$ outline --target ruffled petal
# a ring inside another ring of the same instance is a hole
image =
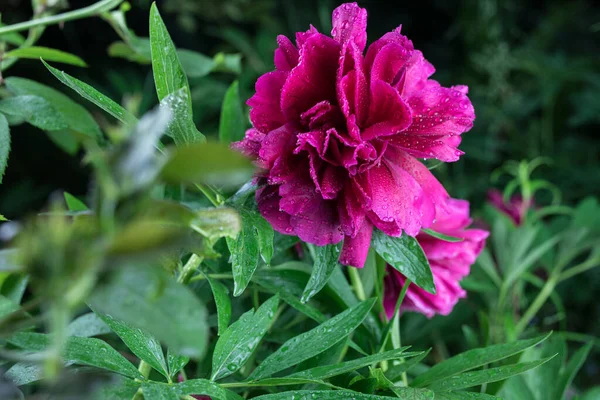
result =
[[[277,38],[277,42],[279,47],[275,50],[274,57],[274,63],[277,70],[282,71],[286,71],[288,72],[298,64],[299,53],[297,48],[293,44],[287,37],[283,35],[279,35]]]
[[[355,3],[346,3],[334,9],[332,16],[332,37],[342,44],[352,41],[361,52],[364,50],[367,38],[366,32],[367,20],[367,13],[365,9],[361,8]]]
[[[273,71],[263,75],[256,81],[256,93],[247,101],[247,105],[251,107],[250,118],[255,128],[264,133],[266,133],[285,124],[286,120],[281,110],[279,99],[288,73],[279,71]]]
[[[256,190],[256,199],[258,208],[261,214],[273,227],[277,231],[283,234],[292,234],[293,230],[290,224],[290,215],[280,210],[279,203],[281,198],[278,193],[278,186],[263,186]]]
[[[345,236],[342,251],[339,260],[340,264],[361,268],[363,267],[368,255],[372,234],[373,227],[367,220],[363,225],[355,236]]]
[[[362,136],[363,140],[369,140],[381,137],[394,135],[404,130],[411,125],[411,110],[395,89],[388,84],[381,80],[373,82],[371,89],[371,96],[369,108],[369,116],[367,122],[368,128],[363,131]]]
[[[236,150],[249,157],[256,158],[258,157],[261,146],[266,134],[257,130],[258,129],[251,128],[246,131],[244,139],[240,141],[231,143],[231,148]]]

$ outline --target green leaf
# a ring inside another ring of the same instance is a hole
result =
[[[61,113],[57,112],[51,104],[43,98],[35,95],[22,95],[18,96],[9,97],[0,101],[0,112],[10,115],[22,118],[29,123],[34,126],[44,130],[58,130],[68,128],[68,125]]]
[[[24,44],[26,40],[24,36],[23,36],[17,32],[10,32],[12,33],[8,33],[0,35],[0,42],[5,42],[11,44],[15,46],[20,46]],[[4,24],[0,22],[0,27],[6,25]]]
[[[189,361],[189,357],[182,356],[174,354],[169,349],[167,352],[167,359],[169,374],[172,378],[181,370],[185,367]]]
[[[260,363],[258,367],[252,372],[249,378],[256,380],[270,376],[275,373],[295,365],[326,350],[345,338],[355,329],[359,326],[368,314],[370,310],[375,303],[377,299],[370,299],[360,303],[353,307],[348,309],[315,328],[309,331],[299,335],[287,341],[274,353],[273,353]]]
[[[91,295],[90,304],[96,311],[110,315],[146,331],[165,343],[174,353],[195,358],[201,357],[204,353],[207,341],[208,328],[206,322],[206,311],[204,306],[194,294],[186,287],[177,283],[163,270],[146,266],[138,266],[133,265],[120,268],[111,281],[100,287]]]
[[[438,381],[481,366],[504,359],[525,350],[542,342],[551,335],[547,334],[530,339],[522,340],[511,343],[494,345],[483,348],[469,350],[435,365],[424,373],[416,377],[411,385],[417,387],[427,386],[433,382]]]
[[[448,242],[460,242],[464,240],[465,239],[442,234],[444,233],[437,232],[431,229],[426,228],[422,228],[421,230],[422,232],[427,234],[438,239]]]
[[[550,360],[552,357],[530,362],[526,362],[481,370],[480,371],[466,372],[461,374],[455,375],[448,379],[435,382],[428,387],[435,391],[449,391],[458,390],[492,382],[500,381],[522,373],[537,367]]]
[[[189,84],[178,57],[175,46],[158,11],[155,3],[152,3],[150,14],[150,39],[152,66],[158,99],[173,112],[174,116],[169,128],[170,134],[177,145],[181,145],[206,141],[205,137],[196,128],[192,119],[192,108]]]
[[[279,301],[279,297],[275,296],[270,299],[261,305],[257,311],[251,310],[242,315],[239,320],[230,326],[217,341],[213,355],[211,380],[217,380],[226,377],[239,370],[250,357],[271,325],[277,309]]]
[[[593,346],[593,342],[590,342],[578,349],[574,355],[570,359],[563,371],[561,371],[556,387],[554,398],[558,400],[565,398],[565,393],[580,369],[583,365],[589,353]]]
[[[373,231],[372,245],[380,256],[389,264],[409,279],[415,284],[430,293],[435,294],[436,291],[432,273],[427,259],[421,247],[416,239],[404,233],[399,237],[391,237],[378,230]]]
[[[12,77],[7,77],[5,81],[7,88],[12,92],[18,95],[32,95],[42,97],[51,104],[53,108],[61,114],[71,130],[95,139],[101,138],[102,134],[98,125],[86,109],[58,91],[42,84],[24,78]]]
[[[3,376],[12,381],[15,385],[20,386],[43,379],[44,375],[44,370],[42,364],[23,362],[19,362],[10,367]]]
[[[326,285],[338,264],[338,262],[340,251],[339,246],[335,245],[319,246],[315,246],[315,259],[313,269],[311,275],[302,295],[301,302],[306,303],[314,296]]]
[[[91,86],[49,65],[43,60],[42,61],[46,67],[57,79],[87,100],[93,103],[120,121],[127,125],[134,125],[138,120],[130,113],[114,101],[98,91]]]
[[[112,331],[108,325],[94,313],[90,312],[82,315],[69,323],[67,330],[67,336],[89,337],[107,334],[111,333]]]
[[[298,372],[286,376],[286,378],[296,378],[319,379],[323,380],[335,376],[354,371],[369,365],[378,363],[382,361],[396,359],[411,356],[419,355],[422,352],[412,353],[404,353],[408,347],[404,347],[398,349],[392,350],[378,354],[368,356],[332,365],[321,366]]]
[[[215,66],[215,62],[214,59],[195,51],[184,49],[177,49],[177,54],[183,69],[186,75],[191,78],[200,78],[209,74]]]
[[[301,390],[297,391],[291,391],[264,395],[253,398],[253,400],[333,400],[386,400],[397,399],[397,397],[391,397],[366,394],[345,390]],[[419,400],[428,400],[432,397],[410,397],[410,399]],[[404,398],[409,399],[409,397]]]
[[[181,396],[192,395],[205,395],[209,396],[215,400],[240,400],[243,398],[232,392],[222,388],[217,383],[202,379],[192,379],[173,385],[149,381],[145,381],[142,385],[142,390],[145,399],[160,400],[179,400]]]
[[[234,81],[226,92],[222,105],[221,110],[219,132],[219,136],[220,142],[228,144],[232,142],[238,141],[243,139],[246,125],[246,118],[240,101],[239,86],[238,81]]]
[[[455,392],[435,392],[435,400],[497,400],[501,400],[501,398],[499,397],[487,394],[474,392],[457,391]]]
[[[268,264],[273,254],[273,238],[274,234],[272,226],[257,212],[240,208],[239,212],[242,219],[242,229],[236,239],[227,238],[227,242],[231,255],[232,272],[234,279],[234,296],[238,296],[242,294],[257,268],[261,259]]]
[[[77,364],[90,366],[107,370],[132,378],[142,378],[140,373],[133,364],[132,364],[105,342],[95,338],[69,337],[66,342],[63,357],[67,363]],[[47,350],[51,343],[51,339],[48,335],[30,332],[20,332],[8,339],[10,343],[25,350],[30,351],[41,352]]]
[[[228,326],[231,318],[231,301],[229,297],[229,292],[226,286],[216,280],[211,279],[207,274],[206,277],[210,285],[215,301],[217,312],[218,330],[217,334],[221,336]]]
[[[98,313],[98,315],[121,339],[134,354],[164,376],[168,378],[169,374],[163,352],[159,341],[149,334],[141,329],[133,327],[131,325],[113,318],[110,315]]]
[[[173,150],[169,159],[162,171],[162,177],[168,183],[176,184],[185,183],[200,183],[231,187],[244,183],[252,176],[253,168],[250,161],[239,153],[232,150],[225,144],[209,142],[181,147]]]
[[[0,185],[2,182],[3,176],[5,172],[7,165],[11,146],[10,145],[11,141],[10,134],[10,130],[7,119],[4,115],[0,113]]]
[[[80,211],[87,211],[89,210],[87,206],[82,201],[78,199],[74,196],[67,192],[63,193],[66,204],[69,211],[77,212]]]
[[[36,59],[42,58],[49,61],[69,64],[82,67],[86,67],[88,65],[82,59],[75,55],[55,49],[37,46],[32,46],[28,47],[24,47],[12,50],[4,54],[4,58]]]
[[[431,348],[421,354],[399,364],[391,366],[386,372],[386,376],[391,380],[395,382],[399,380],[404,372],[408,371],[411,368],[423,360],[431,352]]]
[[[122,379],[112,379],[93,392],[91,400],[131,400],[134,396],[142,384],[130,379],[120,378]]]
[[[198,232],[211,241],[215,241],[223,237],[231,238],[235,238],[241,230],[242,223],[237,211],[232,208],[223,207],[213,208],[203,209],[195,211],[194,217],[190,223],[191,228]]]

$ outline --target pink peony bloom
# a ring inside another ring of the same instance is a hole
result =
[[[531,204],[523,200],[522,196],[518,195],[512,196],[508,204],[504,202],[503,195],[499,190],[491,189],[487,193],[488,200],[494,207],[509,216],[517,226],[521,224],[525,215]]]
[[[446,88],[430,78],[435,69],[400,31],[400,27],[371,44],[365,52],[367,11],[350,2],[333,11],[333,38],[320,33],[313,27],[296,35],[296,46],[286,36],[279,36],[274,58],[276,70],[260,77],[256,83],[256,93],[247,102],[254,128],[247,131],[244,140],[232,146],[254,158],[260,168],[256,197],[260,213],[281,233],[299,236],[301,240],[321,246],[345,241],[339,262],[358,267],[364,266],[374,226],[391,236],[399,236],[403,231],[412,236],[417,235],[421,227],[428,227],[434,222],[436,209],[444,211],[448,195],[443,187],[417,158],[434,158],[444,161],[456,161],[463,154],[457,147],[461,140],[460,134],[472,128],[474,113],[465,85]]]
[[[434,231],[454,237],[463,238],[462,242],[449,242],[438,239],[421,232],[417,237],[430,263],[437,294],[431,294],[413,284],[409,286],[401,308],[405,310],[420,312],[430,318],[437,314],[448,315],[460,298],[465,298],[466,292],[459,286],[459,281],[470,273],[470,268],[485,245],[485,240],[490,232],[478,229],[466,229],[472,222],[469,215],[469,203],[463,200],[451,199],[447,202],[449,213],[440,217],[431,227]],[[392,317],[398,297],[406,278],[399,272],[388,265],[388,274],[385,278],[385,288],[384,305],[388,318]]]

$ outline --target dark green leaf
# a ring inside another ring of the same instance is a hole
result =
[[[67,328],[67,336],[89,337],[107,334],[112,332],[109,326],[93,312],[84,314],[72,321]]]
[[[96,338],[68,337],[66,343],[63,357],[65,361],[69,363],[91,366],[107,370],[133,378],[142,378],[140,372],[127,360],[105,342]],[[10,343],[25,350],[39,352],[47,350],[51,342],[50,337],[44,334],[29,332],[21,332],[8,339]]]
[[[82,201],[78,199],[74,196],[67,192],[63,193],[66,204],[69,211],[77,212],[78,211],[87,211],[88,207]]]
[[[22,118],[32,125],[44,130],[58,130],[68,128],[68,124],[60,113],[47,101],[41,97],[33,95],[22,95],[10,97],[0,101],[0,112]]]
[[[10,131],[7,119],[4,115],[0,113],[0,185],[2,182],[3,176],[7,167],[8,159],[10,151],[10,146],[11,141],[10,138]]]
[[[240,208],[239,210],[242,221],[242,229],[236,239],[227,238],[227,242],[231,255],[232,272],[234,279],[234,296],[238,296],[243,293],[259,264],[261,258],[265,263],[269,263],[273,254],[273,228],[261,215],[254,211]]]
[[[31,46],[14,49],[4,54],[4,58],[38,59],[42,58],[49,61],[69,64],[82,67],[86,67],[88,65],[80,58],[70,53],[51,48],[36,46]]]
[[[196,128],[192,119],[192,108],[190,91],[188,82],[178,57],[175,46],[158,11],[155,3],[153,2],[150,13],[150,41],[153,72],[157,94],[160,101],[172,111],[174,115],[169,130],[176,144],[181,145],[205,141],[205,137]]]
[[[95,391],[94,392],[90,400],[131,400],[140,387],[140,383],[130,379],[123,378],[116,381],[113,379]]]
[[[210,277],[206,276],[211,288],[215,302],[217,311],[218,329],[217,335],[218,333],[219,337],[227,328],[229,324],[231,317],[231,301],[229,297],[229,292],[226,286],[222,284],[216,280],[211,279]]]
[[[399,364],[391,366],[386,372],[386,376],[391,380],[395,382],[399,380],[404,372],[408,371],[412,367],[420,362],[430,353],[431,349],[428,350],[419,355],[414,357]]]
[[[438,239],[448,242],[460,242],[464,240],[465,239],[442,234],[444,233],[437,232],[431,229],[426,228],[422,228],[421,230],[422,232],[427,234]]]
[[[339,246],[335,245],[323,246],[315,247],[315,257],[313,269],[311,275],[302,295],[301,301],[305,303],[322,289],[326,284],[337,266],[340,252]]]
[[[313,329],[297,336],[289,340],[281,346],[278,350],[267,357],[250,375],[249,379],[260,379],[270,376],[275,373],[295,365],[326,350],[345,338],[355,329],[359,326],[368,314],[370,310],[375,303],[376,299],[371,299],[360,303],[353,307],[348,309]]]
[[[104,313],[127,322],[134,326],[146,331],[165,343],[177,354],[198,358],[202,356],[206,347],[208,328],[206,322],[206,311],[204,306],[194,294],[186,287],[175,282],[162,270],[146,266],[123,266],[110,282],[100,287],[93,293],[90,303],[96,311]]]
[[[162,172],[163,179],[169,183],[177,184],[182,183],[198,183],[213,184],[219,186],[235,186],[247,181],[252,176],[253,168],[249,160],[237,152],[232,150],[225,144],[211,142],[181,147],[173,151]]]
[[[96,139],[102,136],[100,129],[95,121],[86,109],[58,91],[42,84],[24,78],[12,77],[7,77],[5,81],[7,88],[12,92],[18,95],[32,95],[41,97],[51,104],[53,108],[61,114],[71,130],[90,137]]]
[[[395,399],[398,397],[390,397],[359,393],[358,392],[343,390],[300,390],[264,395],[256,397],[253,400],[335,400],[388,400]],[[433,398],[431,397],[405,397],[406,399],[423,400],[428,400]]]
[[[65,85],[72,89],[84,98],[93,103],[123,123],[129,125],[136,124],[137,120],[134,116],[118,104],[89,85],[47,64],[46,62],[42,61],[48,70]]]
[[[157,339],[141,329],[133,327],[131,325],[113,318],[110,315],[98,313],[98,315],[121,339],[134,354],[164,376],[169,378],[169,374],[161,345]]]
[[[409,347],[404,347],[402,348],[393,350],[353,360],[332,365],[321,366],[298,372],[285,376],[288,378],[298,378],[319,379],[323,380],[334,376],[357,370],[369,365],[378,363],[382,361],[397,359],[402,357],[413,356],[421,354],[420,352],[416,353],[405,353],[405,350]]]
[[[399,237],[391,237],[378,230],[373,231],[372,245],[380,256],[389,264],[409,279],[415,284],[430,293],[435,294],[436,291],[432,273],[427,259],[422,249],[416,239],[404,233]]]
[[[554,399],[559,400],[563,399],[569,386],[570,385],[580,369],[583,365],[594,343],[590,342],[578,349],[570,359],[563,371],[561,371],[554,395]]]
[[[216,400],[240,400],[243,398],[232,392],[222,388],[217,384],[207,380],[201,379],[193,379],[172,385],[149,381],[144,382],[142,386],[142,390],[145,399],[158,400],[179,400],[181,396],[190,395],[207,395]]]
[[[212,371],[212,375],[211,380],[217,380],[225,377],[239,370],[250,357],[271,325],[278,306],[279,298],[275,296],[270,299],[261,305],[257,311],[251,310],[242,315],[242,317],[228,328],[218,340],[213,354]]]
[[[239,85],[237,81],[234,81],[227,91],[222,104],[219,131],[219,138],[221,143],[229,143],[241,140],[243,139],[246,125],[246,118],[241,104],[239,90]]]
[[[541,360],[530,362],[526,362],[487,369],[478,371],[468,372],[453,376],[448,379],[435,382],[428,387],[435,391],[449,391],[458,390],[492,382],[500,381],[537,367],[551,359],[552,358],[546,358]]]
[[[492,395],[481,393],[473,392],[458,391],[454,392],[435,392],[435,400],[501,400],[501,398]],[[521,398],[524,400],[526,398]]]
[[[435,365],[426,372],[420,375],[410,384],[417,387],[426,386],[435,381],[438,381],[458,374],[511,356],[521,352],[530,347],[534,346],[548,338],[551,334],[548,334],[529,339],[517,341],[513,343],[493,345],[489,347],[469,350]]]

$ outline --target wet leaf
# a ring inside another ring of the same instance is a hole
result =
[[[67,336],[89,337],[107,334],[112,332],[111,328],[99,317],[95,313],[91,312],[82,315],[70,322],[67,328]]]
[[[261,305],[257,311],[251,310],[242,315],[239,320],[232,324],[221,336],[217,342],[213,355],[211,380],[216,380],[221,379],[232,374],[240,369],[250,357],[271,325],[277,309],[279,301],[278,296],[274,296]]]
[[[359,393],[358,392],[343,390],[328,391],[324,390],[299,390],[297,391],[292,391],[259,396],[254,398],[256,400],[335,400],[386,400],[397,399],[397,397],[390,397]],[[428,400],[433,398],[431,397],[405,397],[406,399],[423,400]]]
[[[210,285],[215,302],[217,311],[218,329],[217,335],[221,336],[228,326],[231,318],[231,300],[229,297],[229,291],[226,286],[216,280],[212,279],[207,275],[206,278]]]
[[[338,245],[329,245],[325,246],[315,246],[315,257],[314,264],[311,275],[303,292],[301,300],[304,304],[308,301],[322,289],[327,283],[338,264],[340,249]]]
[[[155,400],[179,400],[181,396],[190,395],[206,395],[215,400],[242,400],[242,397],[221,387],[217,383],[202,379],[192,379],[176,384],[171,385],[163,383],[149,381],[145,381],[142,385],[142,390],[145,398]]]
[[[234,81],[225,94],[221,109],[219,132],[219,139],[221,143],[229,143],[241,140],[244,138],[246,123],[247,119],[241,104],[238,81]]]
[[[167,350],[167,360],[169,372],[169,375],[173,378],[179,371],[185,367],[189,361],[189,357],[173,354],[171,350]]]
[[[431,229],[426,228],[422,228],[421,230],[422,232],[427,234],[438,239],[448,242],[460,242],[464,240],[464,239],[443,234],[444,233],[437,232]]]
[[[34,126],[44,130],[59,130],[68,128],[68,125],[62,114],[57,111],[48,101],[41,97],[33,95],[22,95],[18,96],[9,97],[0,101],[0,112],[21,118]]]
[[[0,112],[0,183],[2,183],[3,176],[5,172],[7,166],[11,145],[10,133],[10,129],[6,117]]]
[[[87,65],[84,60],[77,56],[60,50],[38,46],[29,46],[27,47],[18,48],[5,53],[3,58],[38,59],[42,58],[49,61],[63,63],[82,67],[86,67]]]
[[[380,256],[389,264],[409,279],[418,286],[430,293],[435,294],[436,291],[432,273],[427,259],[421,247],[415,238],[407,235],[403,233],[401,237],[391,237],[378,230],[373,231],[372,245]]]
[[[332,318],[315,328],[307,332],[301,334],[287,341],[276,351],[263,360],[259,365],[251,374],[249,378],[255,380],[268,377],[275,373],[295,365],[320,353],[326,350],[345,338],[353,332],[363,321],[376,301],[375,299],[369,299],[350,308]]]

